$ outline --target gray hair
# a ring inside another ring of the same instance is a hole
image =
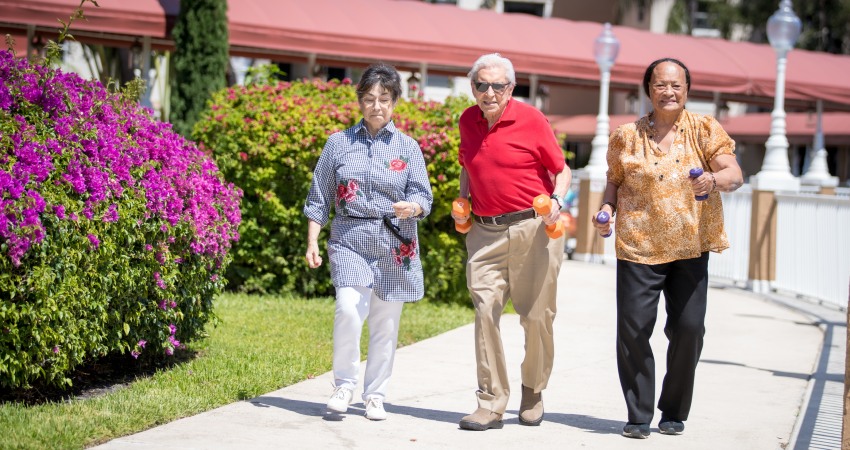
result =
[[[472,68],[468,74],[469,79],[474,82],[477,80],[477,76],[479,71],[486,68],[492,68],[497,67],[504,68],[506,73],[507,81],[515,85],[516,83],[516,78],[514,68],[512,63],[509,59],[502,56],[498,53],[492,53],[490,54],[486,54],[478,58],[473,65]]]

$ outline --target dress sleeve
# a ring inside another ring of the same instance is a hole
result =
[[[324,226],[328,220],[332,204],[336,202],[335,188],[336,182],[336,177],[334,165],[336,143],[339,139],[335,139],[336,135],[332,135],[325,145],[314,170],[310,188],[308,194],[303,211],[304,215],[308,218]]]
[[[406,189],[406,200],[410,202],[416,202],[422,207],[422,214],[416,218],[423,218],[429,214],[433,203],[433,196],[423,155],[420,147],[416,141],[409,137],[410,146],[409,157],[409,177]]]

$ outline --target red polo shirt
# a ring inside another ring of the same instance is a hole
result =
[[[534,197],[541,194],[551,195],[554,187],[552,175],[563,171],[565,164],[564,154],[546,117],[538,109],[511,98],[497,123],[488,131],[488,123],[477,105],[467,108],[462,115],[459,122],[460,137],[459,162],[468,174],[473,213],[480,216],[493,216],[531,208]]]

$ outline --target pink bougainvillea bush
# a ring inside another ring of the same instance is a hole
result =
[[[212,159],[134,102],[105,90],[99,82],[83,80],[76,75],[29,63],[5,51],[0,52],[0,387],[26,387],[34,384],[67,385],[69,372],[80,363],[115,352],[140,359],[166,355],[202,334],[206,323],[212,318],[212,298],[222,289],[231,246],[238,238],[241,191],[225,181]]]
[[[233,252],[234,259],[228,270],[228,287],[250,292],[294,291],[304,295],[334,295],[328,269],[310,270],[304,262],[307,223],[302,211],[316,162],[329,136],[355,124],[361,117],[353,84],[348,79],[340,81],[295,81],[234,87],[215,94],[210,107],[195,126],[193,136],[202,148],[209,148],[226,178],[243,188],[241,237]],[[471,99],[451,98],[444,103],[419,100],[400,100],[393,115],[395,125],[418,141],[423,152],[435,198],[432,214],[420,224],[420,242],[426,281],[426,299],[468,304],[463,263],[466,254],[462,238],[456,233],[450,216],[451,202],[458,194],[459,167],[457,160],[459,137],[457,122],[462,111],[471,104]],[[320,235],[320,248],[325,248],[328,231]],[[402,159],[387,163],[394,165],[406,164]]]

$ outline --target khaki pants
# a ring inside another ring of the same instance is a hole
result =
[[[468,234],[466,243],[469,256],[467,267],[468,288],[476,311],[475,329],[479,407],[503,414],[507,405],[510,389],[499,325],[501,314],[509,298],[520,316],[520,321],[525,331],[525,357],[521,365],[522,383],[537,392],[546,388],[552,368],[554,352],[553,335],[553,322],[556,312],[557,279],[564,253],[564,238],[550,239],[545,232],[545,225],[539,217],[505,225],[483,225],[476,222]]]

